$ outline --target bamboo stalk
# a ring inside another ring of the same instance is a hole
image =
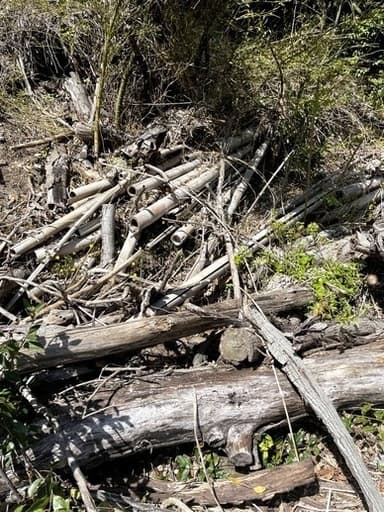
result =
[[[102,267],[106,267],[111,265],[114,257],[115,243],[115,204],[104,204],[102,207],[101,232],[102,247],[101,248],[101,259],[100,263]]]
[[[122,248],[115,264],[114,269],[118,268],[122,269],[119,271],[124,271],[125,267],[123,266],[124,262],[127,262],[134,252],[137,242],[139,238],[139,234],[129,231],[126,239]]]
[[[81,224],[85,221],[104,203],[111,200],[124,192],[129,179],[125,179],[110,189],[99,195],[93,200],[82,205],[71,212],[65,215],[51,224],[42,228],[36,233],[19,243],[13,246],[12,251],[18,257],[49,239],[67,227],[73,226],[58,245],[57,250],[68,241],[69,237],[76,231]]]
[[[69,197],[68,204],[73,204],[80,200],[104,191],[109,188],[113,186],[114,179],[117,173],[113,173],[110,177],[84,185],[83,185],[71,190],[69,193]]]
[[[128,193],[132,196],[136,196],[140,193],[145,191],[147,192],[160,186],[179,177],[183,176],[187,174],[198,166],[202,162],[198,159],[185,163],[173,168],[172,168],[164,173],[167,180],[166,182],[161,176],[154,176],[147,178],[129,186]]]
[[[100,240],[101,236],[100,230],[89,234],[82,237],[73,239],[65,244],[58,250],[55,253],[56,256],[63,256],[76,253],[88,248],[93,245]],[[43,262],[50,258],[52,253],[54,249],[54,245],[49,247],[44,247],[36,249],[35,252],[36,260],[39,262]]]
[[[241,200],[247,189],[252,178],[255,174],[255,172],[265,154],[266,150],[268,146],[268,142],[263,142],[260,146],[256,151],[253,159],[248,165],[247,169],[243,176],[241,177],[240,182],[233,192],[233,195],[227,211],[229,220],[233,216]]]

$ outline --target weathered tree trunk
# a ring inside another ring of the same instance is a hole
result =
[[[239,301],[232,300],[203,308],[198,312],[183,311],[162,316],[139,319],[106,327],[82,328],[65,330],[53,337],[41,337],[39,340],[42,346],[42,351],[22,351],[22,356],[19,361],[21,371],[29,371],[98,358],[108,355],[140,349],[180,338],[232,323],[236,320],[240,305]],[[255,300],[260,304],[266,313],[286,311],[295,308],[301,307],[311,301],[313,297],[311,290],[303,288],[296,288],[271,292],[254,296]]]
[[[70,72],[69,76],[64,82],[63,86],[65,90],[69,93],[74,108],[79,120],[88,122],[90,116],[91,108],[91,103],[85,88],[77,72]]]
[[[234,370],[204,369],[192,371],[176,371],[171,375],[152,375],[130,383],[124,382],[113,386],[109,383],[99,389],[88,404],[90,414],[82,420],[68,422],[67,414],[63,413],[62,425],[58,433],[46,436],[28,452],[32,461],[38,468],[65,467],[66,459],[61,444],[65,442],[81,466],[98,465],[106,459],[113,459],[159,447],[194,442],[195,412],[197,408],[198,436],[209,445],[227,447],[231,442],[230,436],[231,427],[243,425],[247,431],[251,428],[255,432],[263,426],[274,424],[285,419],[284,408],[272,370],[263,366],[256,370],[252,369],[239,371]],[[384,395],[384,361],[383,356],[384,342],[376,342],[369,345],[355,348],[340,354],[329,354],[305,359],[306,365],[313,374],[323,391],[337,408],[355,406],[364,402],[381,403]],[[306,414],[305,405],[284,375],[279,372],[279,382],[284,394],[286,407],[292,420]]]

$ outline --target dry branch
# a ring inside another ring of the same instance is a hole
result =
[[[308,459],[303,461],[270,469],[253,472],[247,475],[237,474],[229,475],[226,479],[214,481],[214,489],[219,502],[223,505],[227,504],[238,505],[248,501],[257,502],[265,502],[280,494],[291,491],[296,488],[309,485],[315,482],[315,475],[312,461]],[[145,489],[149,494],[153,502],[160,502],[170,496],[176,496],[185,503],[209,506],[216,506],[209,486],[205,483],[189,485],[184,483],[150,479],[145,485]]]

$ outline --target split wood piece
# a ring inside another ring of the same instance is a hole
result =
[[[164,173],[164,178],[160,175],[154,176],[149,177],[129,186],[128,193],[132,196],[136,196],[140,193],[149,191],[165,184],[169,181],[173,180],[188,173],[193,170],[201,164],[201,160],[196,159],[189,162],[185,163],[178,166],[170,169]]]
[[[115,246],[115,204],[103,204],[102,207],[101,232],[101,259],[100,263],[102,267],[106,267],[112,264],[114,258]]]
[[[132,142],[120,149],[121,153],[130,158],[141,156],[142,157],[147,158],[155,154],[159,150],[167,135],[167,128],[163,126],[153,126],[148,128],[141,134],[137,138],[134,142]]]
[[[48,207],[62,206],[66,205],[69,166],[70,161],[65,148],[63,145],[55,145],[48,155],[45,167],[46,173],[47,201]]]
[[[33,351],[23,350],[19,362],[19,369],[24,372],[32,371],[57,365],[98,358],[118,353],[141,349],[201,332],[210,329],[230,324],[236,319],[241,304],[236,299],[202,308],[200,313],[184,311],[173,314],[156,317],[136,319],[125,323],[104,327],[72,329],[64,331],[54,337],[38,339],[42,347],[42,351]],[[310,290],[303,288],[295,288],[288,290],[257,295],[253,296],[266,312],[286,311],[304,305],[313,300],[313,295]]]
[[[232,198],[227,211],[229,219],[233,216],[238,206],[248,187],[251,180],[255,175],[257,169],[260,163],[264,156],[268,146],[268,142],[263,142],[257,150],[253,158],[246,167],[248,167],[245,173],[241,177],[240,182],[233,192]]]
[[[331,399],[318,383],[309,366],[297,356],[291,344],[283,334],[275,327],[269,321],[261,311],[247,307],[245,311],[245,315],[257,332],[263,339],[270,354],[281,366],[282,370],[287,376],[305,402],[323,423],[333,439],[352,475],[358,484],[368,506],[369,512],[382,512],[384,508],[384,499],[378,491],[362,459],[361,455],[332,403]]]
[[[229,504],[234,505],[239,505],[245,502],[265,502],[277,496],[291,491],[298,488],[313,484],[316,480],[312,461],[308,459],[303,461],[268,469],[262,470],[245,475],[239,473],[231,474],[227,478],[214,481],[214,488],[218,501],[223,505]],[[184,503],[206,506],[215,506],[216,504],[213,500],[211,489],[207,483],[194,483],[189,486],[185,483],[175,482],[168,482],[161,480],[150,479],[143,485],[154,503],[161,502],[168,497],[176,496]]]
[[[246,327],[228,327],[221,336],[220,345],[220,353],[224,361],[228,362],[236,366],[246,362],[254,362],[261,359],[263,346],[262,340],[255,335],[252,330]]]
[[[194,408],[197,401],[199,436],[204,441],[209,439],[212,429],[221,430],[223,439],[227,441],[227,434],[231,426],[244,424],[247,428],[253,422],[255,432],[263,426],[275,424],[285,419],[284,405],[279,394],[274,374],[270,368],[261,367],[256,370],[233,370],[205,369],[190,371],[175,371],[170,375],[150,375],[145,382],[131,381],[118,383],[112,389],[100,388],[88,403],[90,414],[82,420],[68,420],[68,411],[63,411],[61,428],[58,433],[46,436],[27,452],[31,462],[37,469],[65,467],[66,460],[58,442],[58,437],[62,431],[81,468],[103,464],[106,459],[114,459],[161,447],[194,442]],[[306,359],[306,365],[318,381],[320,386],[337,408],[346,408],[360,405],[365,402],[381,404],[384,391],[384,341],[346,351],[342,354],[334,353]],[[305,405],[284,375],[279,373],[279,383],[284,394],[285,404],[291,419],[306,415]]]
[[[331,350],[336,348],[342,350],[384,339],[384,321],[372,319],[361,319],[348,325],[341,325],[338,323],[329,323],[321,322],[311,325],[301,333],[296,334],[293,339],[293,345],[296,352],[302,353],[312,349],[317,350]]]
[[[67,227],[72,226],[70,230],[74,232],[78,229],[80,218],[84,222],[103,204],[114,199],[125,192],[126,185],[128,184],[128,178],[120,182],[108,190],[104,192],[88,203],[82,205],[49,225],[43,227],[33,235],[13,246],[12,251],[18,257],[46,241]],[[61,246],[65,244],[68,233],[64,237],[60,242]]]
[[[106,190],[114,185],[117,173],[115,171],[105,178],[73,189],[69,192],[69,196],[68,204],[72,204],[83,199]]]
[[[70,72],[69,76],[64,80],[63,85],[64,90],[69,94],[76,113],[79,121],[84,121],[88,122],[90,115],[92,106],[86,90],[77,72]]]
[[[129,261],[129,259],[133,254],[135,250],[138,241],[140,237],[140,233],[133,233],[129,231],[126,239],[121,250],[114,266],[114,269],[120,268],[120,272],[124,272],[126,268],[124,265],[124,263]]]

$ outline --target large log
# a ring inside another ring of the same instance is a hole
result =
[[[363,495],[370,512],[382,512],[384,508],[384,501],[377,488],[366,466],[360,453],[347,429],[329,398],[319,385],[313,374],[305,363],[295,352],[289,340],[256,308],[247,308],[244,315],[249,319],[255,330],[263,339],[268,352],[281,366],[282,370],[287,376],[307,405],[323,423],[333,440]]]
[[[42,351],[33,351],[23,350],[19,362],[19,369],[25,372],[71,363],[98,358],[105,356],[144,348],[233,323],[238,315],[240,304],[238,300],[230,300],[222,303],[202,308],[200,313],[185,311],[156,317],[144,318],[104,327],[68,329],[49,337],[42,336],[38,339],[42,347]],[[280,312],[304,306],[310,302],[313,298],[312,292],[305,288],[292,288],[257,295],[253,297],[260,305],[266,313]]]
[[[68,421],[68,416],[64,411],[60,431],[45,437],[33,446],[28,455],[37,468],[62,468],[66,465],[63,443],[70,449],[81,466],[93,466],[101,463],[106,459],[113,459],[160,447],[176,445],[195,441],[194,426],[197,417],[198,425],[198,436],[209,445],[226,446],[231,442],[228,432],[235,426],[243,425],[247,430],[251,427],[255,432],[262,427],[280,422],[285,419],[284,407],[273,372],[268,366],[240,371],[213,368],[190,371],[176,371],[170,375],[160,374],[141,377],[140,381],[122,382],[112,386],[111,381],[96,392],[88,404],[90,413],[83,419]],[[306,359],[306,365],[313,374],[322,389],[337,408],[354,407],[364,402],[379,403],[383,401],[384,391],[384,341],[350,349],[342,354],[334,353]],[[279,372],[279,382],[283,392],[286,406],[291,420],[306,415],[305,405],[284,375]]]

